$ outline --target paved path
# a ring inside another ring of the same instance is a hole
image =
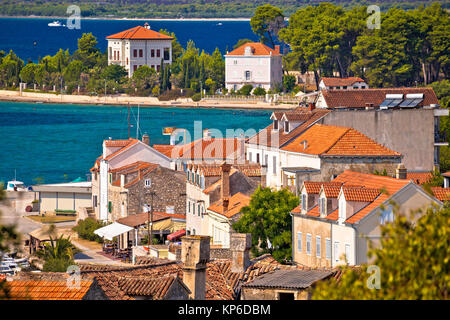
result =
[[[43,226],[39,223],[23,217],[27,213],[25,212],[16,211],[14,208],[12,208],[3,204],[0,204],[0,210],[2,213],[0,216],[0,223],[6,225],[11,225],[16,224],[16,230],[20,233],[25,236],[30,232],[40,228]]]
[[[113,260],[106,257],[100,254],[95,250],[89,248],[81,244],[74,239],[72,242],[75,246],[81,250],[82,252],[78,254],[74,257],[75,262],[80,263],[89,263],[104,264],[115,265],[130,266],[130,264],[126,264],[119,261]]]

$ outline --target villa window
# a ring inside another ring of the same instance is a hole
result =
[[[156,71],[159,72],[160,72],[160,65],[156,65]]]
[[[155,50],[153,49],[151,49],[151,57],[155,57]]]
[[[133,67],[133,71],[136,71],[137,69],[137,65],[134,65]]]
[[[306,239],[306,253],[309,255],[311,255],[311,234],[307,234]]]
[[[245,80],[250,80],[251,78],[251,72],[249,71],[245,71]]]
[[[301,252],[302,250],[302,234],[301,232],[297,232],[297,248],[298,252]]]
[[[289,132],[289,123],[290,122],[286,121],[284,123],[284,130],[285,132]]]
[[[164,60],[170,60],[170,48],[164,48],[164,54],[163,52]]]
[[[137,49],[134,49],[133,52],[133,57],[137,57]]]
[[[306,194],[302,194],[301,197],[301,202],[302,210],[305,210],[306,212],[307,208],[307,198]]]
[[[112,57],[112,47],[109,47],[109,56],[111,60]]]
[[[345,244],[345,254],[347,262],[347,264],[349,264],[350,256],[350,244]]]
[[[276,160],[276,156],[274,156],[273,159],[273,174],[276,174],[277,170],[275,169],[277,169]]]
[[[190,181],[190,173],[191,172],[187,171],[187,181]]]
[[[320,258],[321,256],[321,238],[320,236],[316,236],[316,257]]]
[[[151,179],[145,179],[145,188],[147,188],[151,187]]]
[[[251,163],[252,159],[252,154],[250,151],[248,154],[248,159]]]
[[[139,49],[139,57],[143,57],[143,50],[141,49]]]
[[[274,130],[278,130],[279,126],[278,120],[274,120],[273,123],[273,128]]]
[[[198,216],[201,216],[201,206],[202,205],[198,204]]]
[[[256,155],[256,162],[259,163],[260,163],[260,155],[258,152]]]
[[[159,49],[157,49],[156,54],[157,57],[160,57],[161,55],[161,50]]]
[[[335,262],[339,262],[339,242],[337,241],[335,241],[334,246]]]
[[[326,200],[325,198],[320,198],[319,201],[319,211],[321,215],[326,213],[324,212],[326,211],[325,208]]]
[[[326,250],[325,254],[326,252],[326,259],[330,260],[331,258],[331,240],[329,239],[325,239]]]

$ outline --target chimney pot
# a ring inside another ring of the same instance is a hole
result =
[[[222,178],[221,176],[222,181],[221,190],[221,198],[222,200],[229,199],[230,195],[230,179],[229,177],[231,168],[231,164],[224,162],[221,166],[222,174]]]
[[[204,300],[206,295],[206,270],[210,257],[210,236],[201,236],[195,235],[193,236],[186,236],[182,237],[182,251],[181,256],[183,264],[183,281],[190,291],[191,291],[190,298],[197,300]]]
[[[142,142],[146,144],[146,145],[150,145],[149,136],[146,132],[142,137]]]
[[[237,233],[232,233],[230,237],[230,248],[232,252],[232,258],[231,271],[240,273],[246,271],[250,264],[250,260],[249,251],[251,247],[252,242],[251,238],[251,234]]]
[[[403,163],[401,163],[397,166],[396,171],[396,178],[399,179],[407,179],[407,170]]]

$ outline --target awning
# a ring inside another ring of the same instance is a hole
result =
[[[162,220],[155,223],[153,223],[153,232],[160,232],[160,231],[164,232],[168,232],[172,233],[182,229],[186,229],[186,223],[173,221],[170,219],[164,219],[166,220]],[[141,230],[147,230],[147,226],[146,225],[142,227],[141,226]]]
[[[94,231],[94,233],[108,240],[112,240],[115,237],[119,235],[130,231],[134,229],[135,228],[133,228],[116,222],[111,224],[104,227],[98,229]]]
[[[185,235],[186,234],[186,230],[185,229],[181,229],[181,230],[175,232],[168,235],[167,238],[167,239],[172,241],[176,240],[181,237]]]

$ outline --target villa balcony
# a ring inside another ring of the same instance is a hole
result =
[[[448,132],[435,132],[434,145],[437,146],[448,146],[447,133]]]

